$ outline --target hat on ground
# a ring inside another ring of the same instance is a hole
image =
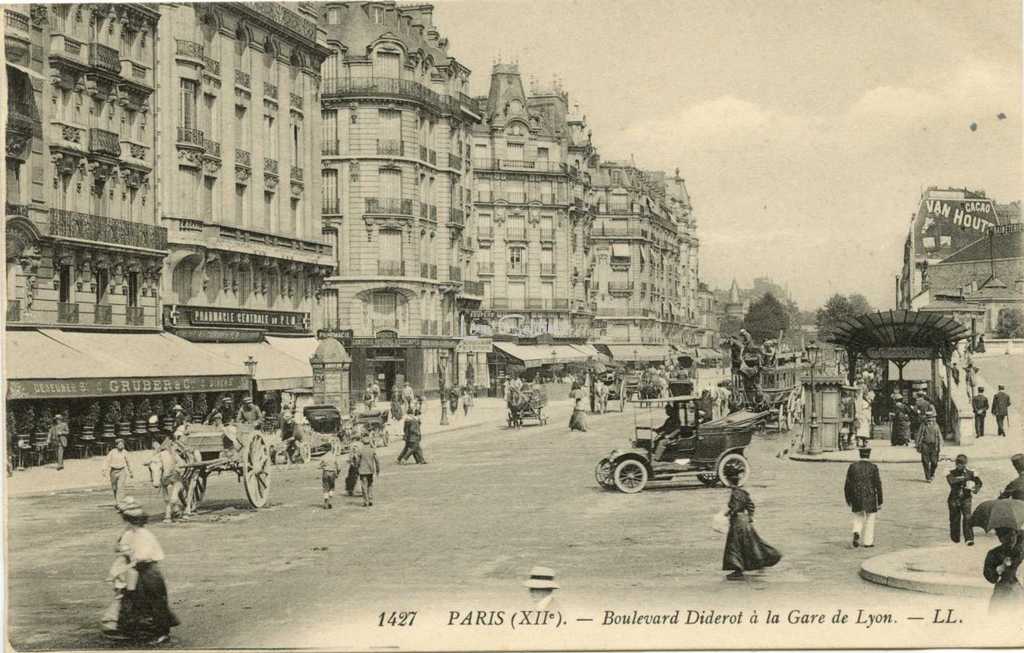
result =
[[[546,567],[536,566],[531,570],[529,579],[524,582],[524,586],[533,589],[557,589],[561,587],[555,580],[555,572],[551,569]]]
[[[116,505],[117,509],[123,516],[136,518],[145,516],[145,512],[141,506],[133,497],[129,496],[124,498],[121,502]]]

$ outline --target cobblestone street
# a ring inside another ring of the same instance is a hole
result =
[[[845,465],[796,463],[775,457],[789,437],[773,433],[756,440],[749,451],[755,474],[747,486],[758,506],[757,527],[763,537],[783,552],[783,562],[747,583],[726,583],[720,570],[724,537],[711,532],[710,519],[727,501],[727,491],[690,482],[656,485],[635,496],[603,491],[594,483],[593,465],[614,446],[623,446],[636,417],[631,411],[591,419],[589,433],[568,433],[566,405],[554,404],[550,425],[511,431],[500,425],[425,435],[426,466],[395,466],[398,443],[380,453],[384,466],[375,507],[366,510],[357,498],[342,498],[329,513],[319,506],[319,480],[315,465],[275,468],[270,508],[255,512],[245,509],[240,488],[231,477],[213,478],[199,516],[188,524],[152,525],[168,556],[162,565],[181,624],[172,643],[179,647],[316,646],[371,646],[424,641],[425,630],[447,624],[448,610],[519,609],[529,607],[521,582],[534,564],[557,570],[562,604],[573,607],[572,618],[602,618],[604,610],[728,607],[816,610],[888,607],[899,616],[931,616],[934,609],[981,610],[986,601],[949,598],[888,589],[859,579],[859,566],[873,552],[849,548],[849,515],[841,497]],[[97,617],[111,597],[104,580],[121,525],[106,491],[78,491],[45,496],[10,500],[10,639],[17,648],[92,647],[106,645],[97,633]],[[876,554],[946,542],[945,483],[926,484],[915,465],[882,465],[887,500],[879,520]],[[421,621],[411,630],[375,628],[380,611],[419,610]],[[986,481],[986,499],[1011,477],[1006,461],[975,465]],[[152,514],[162,505],[154,490],[137,486],[132,490]],[[932,629],[928,637],[953,645],[951,632]],[[446,646],[458,646],[459,634],[445,631]],[[979,535],[979,547],[991,547],[991,537]],[[640,424],[657,416],[641,409]]]

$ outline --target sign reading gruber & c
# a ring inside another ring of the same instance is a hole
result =
[[[9,380],[7,394],[9,399],[39,399],[73,397],[95,397],[204,392],[244,391],[249,388],[250,377],[243,375],[223,375],[219,376],[175,377],[116,377],[85,379],[19,380]]]

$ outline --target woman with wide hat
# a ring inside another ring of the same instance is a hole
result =
[[[127,497],[117,507],[127,527],[118,541],[117,551],[125,555],[137,574],[137,581],[124,592],[117,621],[119,633],[132,638],[145,639],[151,644],[160,644],[168,641],[171,628],[180,623],[170,609],[166,585],[158,564],[164,559],[164,553],[155,536],[145,527],[149,517],[132,497]]]
[[[727,512],[729,519],[729,526],[723,560],[723,570],[733,572],[725,577],[729,580],[741,580],[745,578],[744,572],[773,566],[781,560],[781,554],[761,539],[753,527],[753,518],[755,506],[749,494],[741,486],[745,475],[739,466],[727,466],[724,475],[724,481],[731,489]]]

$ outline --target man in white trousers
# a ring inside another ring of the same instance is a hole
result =
[[[845,485],[845,498],[853,513],[853,547],[863,546],[869,548],[874,547],[874,530],[876,515],[883,503],[882,486],[878,467],[869,461],[871,451],[870,447],[863,447],[858,450],[861,459],[851,464],[848,470]]]

